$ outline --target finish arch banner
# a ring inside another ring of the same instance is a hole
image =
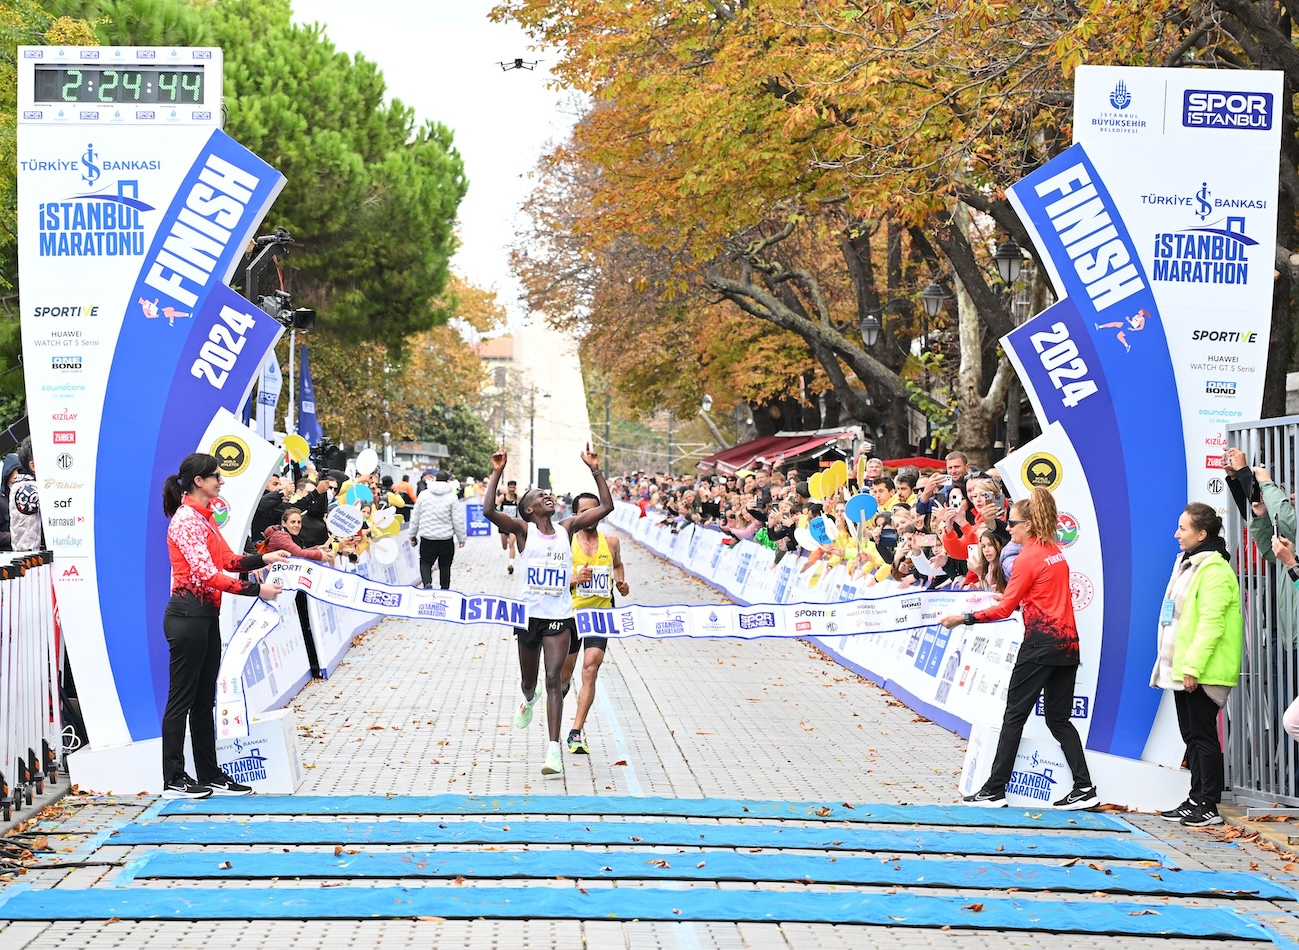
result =
[[[226,285],[261,220],[284,184],[283,176],[221,131],[221,53],[220,49],[102,47],[91,49],[20,47],[18,66],[18,208],[22,338],[28,402],[46,542],[55,554],[56,595],[93,750],[157,738],[168,683],[168,650],[162,627],[170,574],[161,499],[164,480],[190,451],[207,450],[203,437],[219,411],[240,412],[282,327]]]
[[[1161,599],[1177,549],[1172,533],[1187,501],[1204,501],[1225,514],[1227,499],[1221,467],[1227,423],[1259,417],[1271,320],[1282,81],[1281,72],[1081,67],[1075,76],[1074,145],[1007,191],[1029,232],[1061,300],[1001,340],[1047,432],[1000,465],[1021,494],[1039,484],[1052,490],[1073,519],[1069,532],[1097,542],[1067,551],[1071,569],[1086,578],[1089,609],[1078,612],[1084,660],[1079,681],[1095,685],[1087,721],[1078,723],[1090,752],[1177,767],[1183,750],[1175,725],[1155,724],[1163,695],[1149,686]]]

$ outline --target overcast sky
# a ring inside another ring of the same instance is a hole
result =
[[[554,56],[530,50],[527,36],[514,25],[489,23],[490,0],[389,0],[381,4],[361,4],[351,0],[292,0],[296,22],[322,24],[335,47],[350,54],[360,53],[381,68],[389,94],[414,108],[419,120],[434,119],[453,129],[455,144],[465,163],[470,188],[460,207],[459,233],[462,245],[451,266],[474,284],[496,290],[515,322],[525,314],[517,300],[518,287],[509,270],[507,248],[516,230],[516,213],[531,189],[529,175],[548,143],[562,141],[574,121],[571,107],[561,108],[562,94],[546,89]],[[498,61],[543,59],[535,70],[501,70]]]

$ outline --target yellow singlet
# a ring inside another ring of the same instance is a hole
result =
[[[573,595],[573,609],[607,607],[612,606],[612,591],[613,587],[612,572],[613,558],[604,534],[597,534],[598,544],[596,553],[590,557],[583,552],[579,539],[579,533],[575,532],[572,541],[573,567],[575,575],[584,565],[592,566],[593,575],[589,581],[576,586]]]

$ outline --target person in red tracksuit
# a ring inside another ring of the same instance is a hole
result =
[[[1000,737],[989,778],[978,792],[963,798],[965,803],[981,807],[1006,807],[1005,787],[1011,777],[1023,728],[1039,696],[1043,694],[1045,722],[1060,746],[1073,777],[1073,790],[1053,805],[1058,809],[1077,810],[1099,805],[1099,797],[1091,779],[1081,740],[1071,720],[1076,673],[1081,658],[1069,581],[1069,567],[1056,541],[1057,510],[1053,496],[1041,486],[1012,507],[1007,524],[1012,540],[1022,546],[1004,594],[997,605],[974,613],[948,615],[939,621],[946,627],[1004,620],[1017,608],[1021,610],[1024,634],[1009,684]]]
[[[163,510],[170,520],[167,536],[172,575],[171,596],[164,615],[163,626],[170,650],[169,691],[162,722],[163,799],[200,799],[214,795],[245,795],[253,789],[235,782],[219,768],[215,748],[214,706],[221,651],[219,613],[222,591],[273,600],[282,590],[278,585],[243,582],[222,572],[248,572],[285,559],[285,552],[246,556],[233,553],[216,527],[209,503],[218,496],[223,480],[215,456],[195,452],[184,459],[177,474],[168,477],[163,488]],[[197,780],[185,773],[183,744],[188,720]]]

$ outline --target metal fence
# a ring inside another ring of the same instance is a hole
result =
[[[1282,715],[1299,693],[1299,651],[1295,650],[1299,633],[1299,597],[1284,569],[1271,560],[1272,509],[1265,518],[1242,518],[1224,481],[1209,471],[1209,487],[1227,507],[1228,540],[1240,581],[1245,630],[1240,684],[1230,694],[1225,716],[1227,783],[1238,803],[1265,806],[1278,803],[1299,807],[1299,787],[1296,783],[1299,746],[1282,728]],[[1293,506],[1299,431],[1299,416],[1228,426],[1227,446],[1242,449],[1250,466],[1265,468]]]
[[[49,553],[29,555],[12,555],[9,563],[0,565],[0,819],[8,821],[14,809],[33,802],[34,795],[42,793],[45,780],[55,780],[61,746],[62,721],[58,687],[60,662],[53,591],[53,567]]]

